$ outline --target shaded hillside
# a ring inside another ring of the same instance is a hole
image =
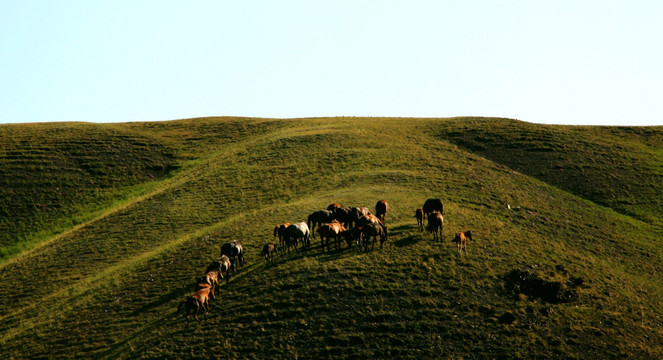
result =
[[[663,285],[658,281],[663,268],[663,236],[661,227],[618,213],[460,148],[439,135],[480,129],[484,120],[460,119],[312,119],[285,120],[214,118],[157,123],[119,124],[120,129],[168,143],[182,168],[157,181],[121,206],[107,208],[103,215],[17,257],[0,268],[0,346],[5,357],[57,358],[349,358],[657,358],[663,356]],[[349,250],[323,252],[316,237],[311,251],[278,255],[274,265],[267,266],[259,254],[263,244],[273,240],[273,225],[306,220],[307,215],[336,201],[346,206],[373,206],[378,199],[386,199],[392,207],[386,218],[390,236],[386,246],[364,254]],[[206,320],[188,322],[174,309],[192,290],[208,263],[218,256],[221,243],[238,238],[247,250],[247,264],[223,284]],[[429,197],[441,197],[445,204],[444,243],[417,231],[413,213]],[[458,257],[451,241],[453,232],[469,229],[475,235],[467,257]],[[633,208],[654,218],[647,202],[638,198]],[[635,139],[625,144],[634,147],[650,145]],[[523,124],[525,135],[538,125]],[[511,124],[495,120],[494,128]]]
[[[440,136],[466,149],[496,162],[592,201],[648,222],[663,226],[663,129],[659,127],[587,127],[536,125],[510,120],[482,119],[457,119],[446,123]]]
[[[0,137],[2,145],[0,154],[0,261],[32,246],[42,240],[88,219],[91,213],[109,206],[112,202],[128,197],[132,187],[138,184],[161,179],[178,166],[173,150],[168,144],[151,137],[110,125],[75,124],[0,125]]]

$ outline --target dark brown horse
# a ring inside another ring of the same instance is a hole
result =
[[[185,310],[186,319],[189,320],[189,317],[192,312],[194,317],[196,320],[200,320],[197,317],[198,312],[201,305],[195,297],[189,296],[191,297],[188,297],[182,302],[179,305],[176,313],[180,313],[183,306]]]
[[[320,225],[331,222],[334,218],[333,215],[333,211],[329,210],[320,210],[312,213],[308,216],[307,221],[307,225],[314,238],[315,236],[315,229],[316,225],[320,226]]]
[[[428,219],[428,231],[433,234],[433,239],[437,241],[438,240],[442,240],[443,234],[443,223],[444,223],[442,214],[436,211],[432,212],[434,213],[429,214]]]
[[[443,215],[444,214],[443,209],[443,204],[441,200],[442,199],[436,199],[432,198],[426,200],[423,206],[423,210],[426,216],[428,216],[435,211],[439,211],[438,212]]]
[[[284,242],[283,235],[283,231],[291,224],[289,223],[278,224],[274,229],[274,237],[278,237],[279,241],[279,245],[283,248],[285,244]]]
[[[277,251],[278,253],[278,249],[276,245],[272,243],[264,244],[261,254],[262,255],[264,256],[267,263],[272,263],[273,261],[273,256]]]
[[[380,200],[376,203],[375,208],[376,212],[375,214],[384,224],[385,222],[385,218],[386,214],[389,209],[388,203],[384,200]]]
[[[414,217],[418,220],[417,221],[419,232],[423,232],[424,228],[424,221],[425,217],[424,216],[424,212],[422,208],[417,208],[419,209],[416,209]]]
[[[452,242],[456,243],[457,251],[459,256],[462,256],[462,250],[464,250],[466,256],[467,254],[466,244],[468,240],[472,241],[472,236],[471,231],[468,230],[468,231],[456,233],[456,234]]]
[[[361,241],[361,228],[355,227],[357,228],[349,229],[345,231],[344,231],[339,234],[340,237],[344,238],[349,248],[351,247],[354,242],[358,247],[360,245]]]
[[[380,236],[380,247],[382,248],[385,241],[387,241],[387,228],[381,224],[373,223],[369,223],[361,228],[362,244],[365,250],[368,251],[368,244],[372,236],[373,240],[371,247],[373,249],[376,241],[376,237]]]

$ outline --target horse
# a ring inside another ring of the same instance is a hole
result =
[[[189,317],[192,311],[195,319],[198,321],[197,314],[201,305],[195,297],[191,296],[186,298],[187,299],[182,302],[181,302],[177,308],[177,309],[176,313],[180,313],[180,312],[183,306],[184,307],[186,314],[186,318],[188,322],[189,318]]]
[[[231,268],[233,272],[237,271],[238,267],[243,266],[245,262],[244,259],[244,254],[242,245],[240,244],[238,240],[234,240],[223,244],[221,250],[221,256],[226,255],[230,259],[231,263]]]
[[[284,232],[284,236],[288,252],[290,254],[290,247],[294,244],[295,251],[299,252],[297,245],[297,241],[301,239],[303,248],[310,248],[310,231],[308,225],[304,222],[299,222],[301,223],[292,224],[287,227]]]
[[[424,229],[424,221],[425,217],[424,216],[424,212],[422,208],[417,208],[419,209],[416,209],[414,217],[418,220],[417,221],[419,232],[422,232]]]
[[[273,261],[273,254],[279,251],[276,245],[272,243],[264,244],[261,254],[262,255],[264,256],[267,263],[272,263]]]
[[[432,198],[426,200],[423,206],[423,210],[425,214],[428,217],[432,212],[437,211],[443,215],[443,204],[441,200],[439,199]]]
[[[194,318],[198,321],[197,314],[201,307],[206,311],[206,315],[209,311],[209,297],[214,298],[214,287],[205,287],[198,290],[179,305],[177,309],[177,313],[179,313],[183,305],[185,308],[187,321],[189,318],[190,312],[193,311]]]
[[[343,224],[346,228],[349,227],[348,220],[348,214],[350,210],[351,209],[345,208],[339,208],[341,207],[331,210],[332,212],[332,220],[336,220]]]
[[[320,225],[331,222],[333,219],[333,212],[330,210],[320,210],[314,212],[308,216],[307,221],[307,225],[312,233],[313,231],[313,236],[315,236],[314,232],[316,224]]]
[[[433,239],[437,241],[442,239],[443,235],[443,217],[441,213],[435,211],[428,215],[428,231],[433,234]]]
[[[345,238],[345,240],[349,248],[352,246],[352,243],[356,243],[359,247],[359,245],[361,241],[361,229],[357,227],[358,228],[348,229],[339,233],[339,236]]]
[[[380,248],[383,248],[384,241],[387,241],[387,236],[388,236],[386,227],[380,224],[373,223],[369,223],[361,228],[361,233],[363,240],[364,249],[368,250],[368,243],[371,237],[373,237],[373,241],[371,249],[373,249],[376,241],[376,237],[379,236],[380,238]]]
[[[384,223],[385,223],[385,218],[386,214],[389,209],[388,203],[384,200],[380,200],[376,203],[375,207],[376,213],[375,215]]]
[[[362,227],[368,224],[377,224],[383,227],[384,228],[385,226],[383,222],[376,216],[372,214],[367,214],[369,215],[364,215],[359,218],[356,222],[356,226],[358,227]]]
[[[457,251],[459,256],[462,256],[462,250],[466,251],[465,252],[465,255],[467,255],[467,251],[466,246],[467,240],[473,241],[472,240],[472,236],[471,231],[468,230],[468,231],[456,233],[454,239],[451,241],[456,243]]]
[[[220,274],[220,270],[209,270],[211,271],[207,271],[205,275],[199,279],[198,284],[198,286],[207,285],[211,287],[216,287],[219,283],[218,278]]]
[[[356,222],[363,216],[371,214],[369,209],[366,207],[352,207],[348,212],[347,223],[348,221],[348,227],[355,227],[357,226]]]
[[[220,258],[214,261],[207,267],[206,272],[207,274],[211,271],[218,271],[220,277],[226,279],[226,285],[229,281],[229,273],[232,267],[232,263],[227,255],[222,255]],[[224,274],[225,272],[225,278]]]
[[[279,240],[279,244],[282,248],[285,244],[283,238],[283,231],[291,224],[289,223],[278,224],[274,229],[274,237],[277,237],[277,235]]]
[[[341,208],[341,205],[335,202],[333,203],[331,203],[326,209],[326,210],[333,211],[334,209]]]
[[[321,240],[322,247],[323,253],[325,250],[325,238],[327,246],[331,252],[330,238],[333,237],[335,241],[336,249],[340,249],[340,242],[339,235],[346,230],[340,222],[335,220],[330,223],[324,224],[320,226],[317,230],[320,236]]]

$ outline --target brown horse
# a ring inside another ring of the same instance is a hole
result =
[[[361,228],[362,245],[367,252],[368,250],[368,244],[372,236],[373,240],[371,247],[373,249],[376,241],[376,237],[379,236],[380,238],[380,247],[382,248],[384,243],[387,239],[387,228],[381,224],[375,223],[369,223]]]
[[[274,237],[278,237],[279,241],[279,245],[283,248],[285,244],[284,240],[283,235],[284,230],[291,224],[289,223],[278,224],[274,229]]]
[[[344,238],[349,248],[351,247],[353,243],[357,244],[359,246],[361,242],[361,228],[356,227],[358,228],[349,229],[342,232],[338,235]]]
[[[417,221],[419,232],[423,232],[424,228],[424,222],[425,218],[424,216],[424,212],[422,208],[417,208],[419,209],[416,209],[414,217],[418,220]]]
[[[352,207],[348,212],[346,220],[347,222],[347,227],[357,227],[357,221],[363,216],[371,214],[369,209],[366,207]]]
[[[209,311],[209,298],[214,296],[214,287],[203,287],[190,296],[177,307],[177,313],[180,312],[182,307],[184,306],[186,313],[187,321],[191,312],[193,312],[194,319],[198,320],[197,315],[200,308],[202,308],[206,311],[206,315]]]
[[[375,215],[384,223],[385,223],[385,218],[386,214],[389,209],[388,203],[384,200],[380,200],[376,203],[375,207],[376,213]]]
[[[341,248],[340,239],[339,237],[342,232],[346,231],[345,227],[338,221],[335,220],[330,223],[324,224],[320,226],[317,230],[321,238],[322,250],[325,251],[325,243],[331,252],[331,246],[330,241],[332,237],[334,238],[335,246],[337,250]]]
[[[206,272],[206,274],[198,280],[199,285],[206,284],[213,288],[219,285],[218,277],[221,275],[219,270],[213,270]]]
[[[180,312],[183,306],[184,308],[186,313],[185,313],[187,321],[189,320],[190,313],[193,312],[193,315],[196,320],[200,320],[197,318],[197,314],[201,305],[195,297],[191,296],[189,297],[188,297],[182,302],[179,305],[176,313],[180,313]]]
[[[428,231],[433,234],[433,239],[437,241],[438,240],[442,241],[443,233],[443,217],[441,213],[435,211],[428,215]]]
[[[333,202],[335,203],[331,203],[326,209],[327,210],[333,211],[334,209],[341,208],[341,205],[339,203]]]
[[[468,230],[468,231],[456,233],[455,238],[451,241],[456,243],[457,251],[459,256],[462,256],[462,250],[464,250],[466,256],[467,254],[466,244],[468,240],[472,241],[472,236],[471,231]]]
[[[377,224],[383,227],[385,226],[383,222],[375,215],[371,214],[369,214],[361,217],[357,220],[355,225],[358,227],[362,227],[368,224]]]
[[[264,256],[267,263],[272,263],[273,261],[273,257],[274,253],[278,252],[278,249],[276,245],[272,243],[268,243],[263,246],[262,253],[260,253]]]

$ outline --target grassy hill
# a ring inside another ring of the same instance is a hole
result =
[[[663,235],[660,187],[663,174],[663,127],[623,128],[542,126],[503,119],[462,118],[444,119],[340,118],[280,120],[225,118],[208,118],[154,123],[0,125],[0,195],[4,200],[0,217],[3,262],[0,268],[0,350],[3,358],[295,358],[660,358],[663,354],[663,282]],[[322,252],[317,237],[310,252],[279,254],[269,267],[259,255],[262,245],[272,240],[273,225],[304,220],[308,214],[336,201],[346,206],[372,206],[381,198],[392,205],[387,217],[390,237],[385,248],[362,254],[352,251]],[[235,238],[244,243],[248,263],[224,285],[206,320],[186,322],[174,309],[191,291],[208,263],[219,255],[220,244]],[[431,235],[418,233],[413,213],[428,197],[440,197],[445,203],[444,242],[433,242]],[[467,257],[458,257],[451,239],[454,232],[469,229],[474,233]]]

